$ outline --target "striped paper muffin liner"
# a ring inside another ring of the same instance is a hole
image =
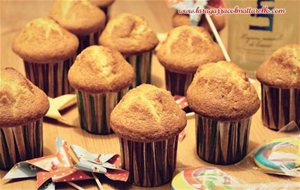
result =
[[[261,85],[262,103],[262,116],[263,124],[267,127],[273,130],[279,130],[286,125],[292,121],[295,121],[300,126],[300,89],[284,89],[271,87],[263,84]]]
[[[141,54],[135,55],[131,55],[126,57],[127,62],[129,62],[133,67],[136,75],[136,79],[131,86],[131,88],[133,88],[140,85],[140,84],[145,83],[150,84],[151,82],[151,73],[152,55],[152,51],[148,52],[146,52]]]
[[[251,123],[251,118],[235,121],[220,121],[208,118],[195,114],[196,124],[196,143],[197,153],[200,158],[210,163],[215,164],[226,165],[235,163],[240,161],[246,156],[249,138],[250,127]]]
[[[113,132],[110,126],[110,115],[113,109],[122,97],[128,90],[128,87],[119,92],[112,92],[96,94],[91,94],[86,92],[80,91],[76,91],[80,123],[81,128],[89,132],[96,134],[109,134]]]
[[[165,69],[166,90],[170,91],[173,96],[177,95],[181,96],[185,96],[188,87],[192,81],[193,77],[193,74],[182,74],[169,71]]]
[[[88,47],[92,45],[97,45],[98,43],[98,39],[102,31],[102,30],[97,31],[99,32],[92,33],[88,35],[84,36],[78,36],[79,42],[78,51],[77,49],[77,54],[80,54],[81,51]]]
[[[68,72],[72,64],[73,64],[74,58],[72,58],[65,61],[56,63],[44,64],[36,63],[32,63],[24,61],[26,76],[29,80],[45,92],[48,96],[53,98],[66,94],[73,93],[74,91],[71,87],[68,81]]]
[[[178,142],[178,135],[166,140],[148,143],[136,142],[125,139],[120,137],[121,152],[122,162],[123,167],[130,173],[129,180],[136,185],[144,187],[153,187],[162,185],[167,183],[171,181],[174,172],[176,167],[177,146]]]
[[[43,155],[43,138],[42,119],[23,125],[12,127],[1,127],[0,130],[0,169],[5,169],[3,170],[9,169],[15,164],[22,161],[39,157]]]

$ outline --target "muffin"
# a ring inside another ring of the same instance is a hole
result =
[[[300,126],[300,44],[290,44],[292,45],[287,45],[281,48],[276,51],[257,69],[256,76],[261,83],[262,115],[263,124],[267,127],[274,130],[279,130],[286,125],[292,121],[294,121]]]
[[[76,35],[79,39],[79,43],[78,54],[84,49],[88,46],[98,44],[98,38],[105,25],[106,18],[104,12],[95,6],[89,1],[85,0],[56,0],[54,3],[49,15],[55,20],[63,27],[72,33]]]
[[[42,156],[43,152],[43,134],[42,125],[43,117],[46,113],[49,107],[48,99],[45,93],[34,85],[17,71],[12,68],[6,68],[1,70],[0,85],[0,144],[1,142],[0,150],[0,169],[9,169],[18,162]]]
[[[130,181],[139,186],[150,187],[159,186],[168,183],[172,178],[173,173],[176,167],[176,158],[177,152],[178,134],[183,130],[186,125],[186,117],[184,113],[175,102],[171,94],[167,91],[148,84],[143,84],[133,89],[126,94],[115,108],[111,114],[111,126],[115,133],[119,136],[121,147],[121,154],[123,167],[130,172]]]
[[[200,158],[210,163],[226,165],[235,163],[243,159],[247,153],[250,126],[251,122],[251,117],[258,109],[260,105],[257,93],[254,87],[249,81],[245,72],[232,62],[220,61],[216,63],[209,63],[199,67],[192,82],[187,91],[187,98],[190,108],[195,112],[196,128],[196,141],[197,153]]]
[[[158,40],[155,33],[151,30],[147,23],[143,18],[128,13],[124,13],[118,15],[110,20],[107,25],[99,39],[100,44],[117,50],[123,54],[126,59],[134,68],[136,75],[136,79],[132,86],[135,87],[143,83],[151,83],[151,73],[152,51],[156,46],[158,44]]]
[[[49,97],[55,97],[73,92],[72,88],[69,85],[67,78],[67,73],[76,55],[76,51],[78,47],[78,40],[75,35],[70,33],[61,27],[54,21],[47,17],[36,19],[28,23],[17,36],[14,41],[12,47],[13,51],[23,59],[25,68],[26,76],[29,80],[45,92]]]
[[[78,55],[73,65],[70,69],[68,76],[70,83],[76,90],[78,110],[79,110],[80,124],[83,129],[89,132],[97,134],[108,134],[112,132],[109,122],[110,120],[110,113],[121,98],[127,91],[129,86],[134,80],[134,72],[132,67],[126,61],[118,51],[106,47],[93,45],[87,48]]]
[[[109,19],[110,15],[110,7],[114,2],[116,0],[91,0],[91,1],[94,5],[98,7],[105,13],[107,20]]]
[[[166,86],[167,90],[171,91],[172,95],[186,96],[186,90],[189,85],[190,84],[194,74],[199,66],[211,62],[216,62],[224,59],[222,52],[219,46],[214,42],[209,34],[205,29],[201,27],[191,26],[180,26],[173,29],[169,32],[166,40],[161,43],[156,53],[157,57],[159,61],[165,68],[165,74]]]

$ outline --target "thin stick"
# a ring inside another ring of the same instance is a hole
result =
[[[209,14],[205,14],[206,20],[207,20],[210,27],[213,32],[214,35],[221,49],[226,60],[226,61],[230,62],[231,60],[225,47],[220,37],[218,32],[217,31],[215,26]]]
[[[99,190],[104,190],[104,189],[100,181],[94,173],[92,173],[93,176],[97,184]]]
[[[187,119],[194,118],[195,113],[193,112],[188,112],[190,113],[186,113],[186,117],[189,118]]]
[[[67,182],[68,184],[78,190],[83,190],[85,189],[72,182]]]

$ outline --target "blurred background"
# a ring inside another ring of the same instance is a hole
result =
[[[282,15],[272,15],[269,17],[262,17],[255,15],[246,14],[242,15],[225,15],[226,22],[226,26],[220,33],[225,46],[228,50],[231,58],[235,62],[248,72],[251,77],[254,77],[255,69],[273,52],[280,47],[290,43],[300,43],[300,0],[278,0],[274,1],[266,0],[224,0],[228,7],[234,7],[237,5],[240,7],[251,7],[255,8],[266,5],[270,7],[282,8],[286,8],[286,13]],[[0,39],[1,43],[1,68],[9,66],[15,67],[24,74],[24,68],[21,59],[11,51],[11,45],[15,36],[26,23],[32,19],[47,15],[54,0],[0,0],[1,6],[1,35]],[[119,13],[126,12],[132,13],[144,17],[152,28],[157,33],[167,33],[172,27],[172,17],[175,11],[171,8],[167,6],[167,0],[116,0],[111,9],[111,15],[113,16]],[[261,30],[250,30],[249,25],[258,26],[272,26],[271,31]],[[211,1],[223,1],[221,0],[208,0]]]
[[[1,6],[1,49],[1,68],[8,67],[8,66],[17,68],[21,73],[24,73],[24,69],[22,61],[17,55],[12,52],[11,47],[14,38],[25,24],[29,21],[35,18],[41,17],[47,15],[51,7],[53,0],[0,0]],[[169,31],[172,27],[172,17],[174,13],[174,10],[168,7],[165,0],[116,0],[116,2],[112,5],[111,14],[113,16],[119,13],[126,12],[132,13],[143,17],[147,20],[149,24],[156,33],[164,33]],[[224,37],[223,39],[228,39]]]

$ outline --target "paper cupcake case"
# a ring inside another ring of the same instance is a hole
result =
[[[262,118],[264,125],[271,129],[275,130],[279,130],[290,122],[295,121],[300,126],[300,89],[284,89],[271,87],[263,84],[261,85],[262,91],[261,89],[262,97]]]
[[[122,97],[129,89],[125,89],[119,92],[112,92],[97,94],[92,94],[81,91],[76,91],[77,97],[77,101],[79,113],[80,123],[81,128],[89,132],[97,134],[109,134],[113,132],[109,124],[110,118],[110,114],[116,105]]]
[[[88,35],[84,36],[78,36],[79,42],[79,46],[77,51],[77,55],[78,54],[83,50],[88,47],[92,45],[97,45],[98,43],[98,39],[102,31],[102,30],[97,31],[99,32],[92,33]]]
[[[109,19],[111,14],[110,15],[111,10],[110,7],[100,7],[99,5],[99,9],[101,9],[104,13],[106,17],[105,16],[106,20],[106,24],[107,23]]]
[[[183,74],[172,72],[169,71],[165,69],[166,90],[170,91],[173,96],[176,95],[185,96],[188,87],[192,81],[193,77],[193,74]]]
[[[74,91],[71,87],[69,83],[67,78],[69,69],[73,63],[73,58],[70,59],[62,62],[46,64],[34,63],[32,63],[24,61],[26,76],[29,80],[45,92],[48,96],[53,98],[66,94],[73,93]]]
[[[226,165],[235,163],[240,161],[246,156],[249,138],[250,127],[251,123],[251,118],[249,118],[237,121],[219,121],[200,116],[201,115],[196,114],[196,139],[197,153],[200,158],[210,163],[215,164]]]
[[[133,88],[143,83],[151,84],[151,71],[152,55],[152,51],[149,52],[146,52],[141,54],[128,56],[126,58],[127,62],[128,62],[132,65],[136,75],[136,79],[133,83],[131,87],[132,88]]]
[[[43,154],[43,136],[42,123],[42,119],[29,123],[25,125],[15,126],[17,127],[1,127],[0,130],[0,169],[10,169],[12,166],[20,161],[22,161],[42,156]]]
[[[129,181],[134,183],[136,185],[144,187],[153,187],[162,185],[167,183],[171,181],[174,172],[176,167],[177,146],[178,140],[178,136],[165,140],[149,143],[136,142],[132,141],[122,138],[120,138],[121,150],[122,164],[125,169],[130,172]]]

